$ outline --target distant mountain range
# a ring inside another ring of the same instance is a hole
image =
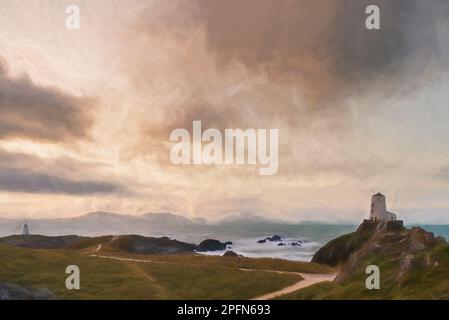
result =
[[[138,216],[118,214],[107,212],[93,212],[82,216],[70,218],[40,219],[32,219],[27,221],[30,228],[30,233],[55,236],[60,235],[70,235],[74,234],[84,236],[118,235],[133,234],[148,236],[170,236],[177,237],[181,235],[192,234],[201,236],[203,234],[235,234],[239,235],[258,234],[267,234],[289,229],[293,226],[301,225],[301,223],[262,217],[251,213],[245,213],[228,216],[222,219],[211,221],[202,218],[192,219],[170,213],[146,213]],[[22,228],[25,221],[21,219],[10,219],[0,218],[0,237],[22,233]],[[306,225],[314,224],[307,220]]]
[[[265,223],[272,224],[297,224],[300,222],[289,221],[280,219],[276,219],[268,218],[252,213],[247,213],[243,213],[235,214],[224,217],[218,220],[214,221],[214,223],[223,225],[226,224],[232,224],[236,223],[239,224],[245,224],[247,223],[252,224],[256,223],[257,224]]]

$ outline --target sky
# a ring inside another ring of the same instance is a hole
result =
[[[189,217],[219,218],[230,214],[251,213],[278,219],[330,221],[359,221],[368,214],[371,195],[380,191],[386,195],[388,208],[407,222],[449,223],[449,3],[445,0],[370,0],[244,0],[130,0],[125,2],[117,0],[25,0],[1,0],[0,17],[0,217],[71,217],[95,211],[137,214],[148,212],[171,212]],[[194,120],[202,121],[203,128],[274,128],[279,129],[279,168],[276,175],[260,176],[254,166],[208,165],[175,165],[170,162],[170,132],[177,128],[191,129]],[[380,7],[380,30],[367,30],[365,9],[370,3]],[[80,8],[80,30],[66,29],[66,6],[74,4]]]

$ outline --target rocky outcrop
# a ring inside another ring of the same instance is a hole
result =
[[[49,290],[45,289],[30,289],[7,283],[0,283],[0,300],[52,300],[56,298]]]
[[[278,242],[277,246],[282,247],[287,246],[296,247],[300,247],[303,245],[303,241],[302,240],[290,241],[285,241],[281,236],[277,235],[273,235],[272,237],[268,237],[264,239],[258,240],[257,243],[262,244],[269,242]]]
[[[424,254],[439,244],[445,243],[444,239],[440,237],[435,237],[433,233],[427,231],[419,227],[408,229],[404,228],[401,223],[394,221],[383,222],[375,221],[364,221],[359,227],[356,232],[342,236],[331,241],[319,250],[313,257],[312,262],[321,263],[333,266],[341,265],[341,270],[335,281],[342,281],[352,274],[356,274],[362,266],[368,265],[374,261],[387,261],[393,265],[398,266],[390,270],[396,270],[392,280],[401,281],[413,267],[419,266],[428,267],[438,265],[438,261],[434,260],[431,255]]]
[[[179,254],[189,253],[193,254],[197,247],[196,245],[175,240],[165,237],[158,238],[135,235],[112,236],[94,237],[83,237],[74,235],[66,236],[55,236],[29,235],[27,236],[17,235],[3,238],[0,238],[0,242],[6,244],[19,247],[24,247],[34,249],[83,249],[91,247],[97,247],[98,245],[107,246],[131,253],[140,254],[164,254],[181,253]]]
[[[339,237],[329,242],[315,253],[311,261],[315,263],[325,264],[331,266],[336,266],[341,264],[345,262],[349,259],[350,255],[358,250],[369,240],[373,233],[361,233],[356,232],[348,234]]]
[[[391,221],[385,222],[366,220],[358,227],[356,232],[341,236],[329,242],[317,251],[313,257],[312,262],[320,263],[334,266],[342,264],[346,262],[352,254],[359,250],[372,239],[375,234],[389,234],[392,236],[407,230],[402,226],[402,222],[398,221]]]
[[[63,236],[54,236],[32,235],[14,235],[9,237],[0,238],[0,242],[6,244],[14,246],[21,247],[37,249],[65,249],[70,248],[76,244],[90,238],[73,235]]]
[[[193,254],[197,248],[195,244],[186,243],[165,237],[158,238],[146,237],[134,235],[130,235],[128,236],[120,236],[112,240],[109,244],[110,246],[130,253],[141,254]]]
[[[206,239],[199,244],[197,250],[198,252],[217,251],[227,250],[226,249],[228,245],[232,245],[232,242],[226,242],[224,243],[218,240],[212,239]]]
[[[257,243],[264,243],[268,241],[269,242],[280,242],[282,241],[282,237],[278,235],[273,235],[272,237],[268,237],[264,239],[258,240]]]
[[[238,254],[233,251],[229,250],[230,251],[226,251],[223,255],[223,257],[227,257],[236,258],[241,257]]]

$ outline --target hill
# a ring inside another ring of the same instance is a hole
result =
[[[7,237],[0,238],[0,242],[12,246],[37,249],[85,249],[91,247],[106,246],[110,248],[124,251],[129,253],[144,254],[175,254],[188,253],[193,254],[198,247],[194,244],[186,243],[164,237],[159,238],[138,236],[138,235],[109,236],[95,237],[84,237],[75,235],[63,236],[56,236],[30,235],[25,236],[21,235],[15,235]]]
[[[9,237],[0,238],[0,242],[6,244],[13,246],[30,248],[39,249],[60,249],[78,247],[83,247],[82,243],[85,243],[84,247],[88,247],[90,244],[90,240],[95,239],[94,242],[98,242],[100,241],[107,240],[107,238],[96,238],[83,237],[74,235],[64,236],[57,236],[53,237],[40,235],[30,235],[26,236],[20,235],[7,236]]]
[[[184,253],[193,254],[198,249],[197,245],[170,239],[166,237],[154,238],[132,235],[113,237],[108,243],[111,247],[131,253],[140,254],[179,254]]]
[[[319,250],[314,256],[312,262],[323,263],[334,266],[339,265],[341,269],[334,282],[321,283],[282,297],[284,299],[449,299],[449,244],[442,238],[436,237],[430,232],[418,227],[407,229],[396,223],[366,221],[353,233],[345,235],[331,241]],[[367,275],[364,271],[368,265],[377,265],[380,270],[380,290],[366,290],[365,282]]]

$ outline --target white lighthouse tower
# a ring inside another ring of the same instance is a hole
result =
[[[29,234],[29,227],[27,222],[25,222],[25,224],[23,226],[22,235],[24,236],[28,236]]]
[[[397,220],[397,215],[386,210],[386,199],[384,195],[380,193],[376,193],[378,194],[373,195],[371,199],[370,216],[370,220],[379,221],[393,221]]]

